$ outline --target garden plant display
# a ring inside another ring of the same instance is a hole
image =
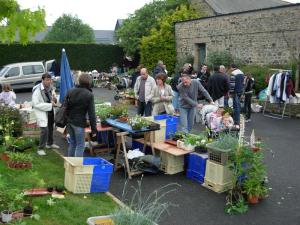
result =
[[[147,120],[141,116],[139,115],[137,115],[129,119],[129,125],[131,125],[132,129],[135,130],[139,130],[143,128],[146,128],[150,124],[148,120]]]

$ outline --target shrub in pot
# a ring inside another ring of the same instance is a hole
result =
[[[9,154],[9,158],[8,165],[10,168],[23,169],[31,168],[32,166],[32,156],[30,154],[26,153],[14,152],[10,152]]]

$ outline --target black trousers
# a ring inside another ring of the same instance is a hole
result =
[[[53,143],[53,138],[54,120],[54,113],[55,112],[51,111],[49,112],[48,113],[48,126],[46,127],[40,127],[41,132],[40,137],[39,145],[39,149],[44,149],[46,145],[52,145]]]
[[[138,107],[137,111],[138,111],[137,113],[142,116],[151,116],[152,112],[152,102],[150,102],[150,101],[146,103],[144,102],[142,102],[138,100]]]
[[[250,119],[251,117],[251,104],[252,94],[245,94],[244,110],[245,114],[245,119]]]

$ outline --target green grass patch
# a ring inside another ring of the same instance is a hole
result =
[[[64,199],[55,199],[55,204],[51,206],[47,205],[47,201],[52,196],[48,195],[41,197],[32,197],[32,204],[38,208],[35,213],[40,215],[40,220],[33,220],[29,218],[25,218],[23,221],[28,225],[77,225],[85,224],[88,217],[104,215],[110,214],[117,206],[117,205],[110,197],[103,193],[85,194],[77,194],[67,193]],[[52,151],[47,151],[47,156],[38,156],[35,152],[27,153],[33,155],[33,167],[29,170],[21,170],[11,169],[7,167],[6,162],[0,160],[1,180],[9,187],[17,188],[21,190],[33,188],[38,188],[50,186],[58,186],[64,184],[64,160],[56,153]]]

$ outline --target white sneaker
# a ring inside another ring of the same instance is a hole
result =
[[[51,149],[59,149],[60,147],[58,145],[54,144],[50,145],[46,145],[46,148]]]
[[[38,150],[37,153],[38,155],[42,156],[46,155],[46,152],[42,149]]]

